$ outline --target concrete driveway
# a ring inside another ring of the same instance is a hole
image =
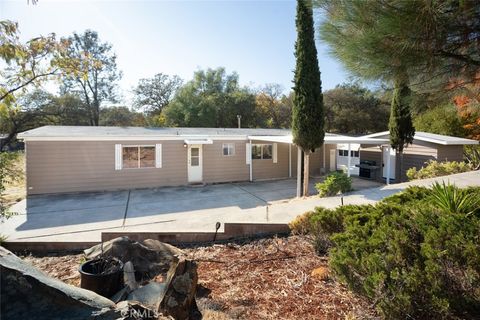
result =
[[[8,241],[93,241],[100,241],[101,232],[136,231],[150,232],[181,231],[197,232],[214,231],[216,222],[286,222],[284,221],[272,221],[268,211],[278,205],[289,202],[296,194],[296,179],[287,179],[274,181],[235,183],[199,186],[170,187],[117,191],[51,195],[31,196],[15,205],[12,209],[17,214],[0,225],[0,234],[8,235]],[[357,190],[378,186],[376,182],[354,179],[354,186]],[[314,184],[321,179],[311,179],[311,192],[315,193]]]

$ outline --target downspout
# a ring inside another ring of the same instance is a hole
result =
[[[249,140],[250,157],[249,174],[250,182],[254,181],[253,180],[253,168],[252,170],[253,163],[252,146],[252,140]]]
[[[291,143],[289,143],[289,178],[293,177],[292,176],[292,170],[291,161],[292,163],[291,159],[292,161],[291,156]]]

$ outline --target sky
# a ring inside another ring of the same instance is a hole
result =
[[[193,72],[199,69],[225,67],[228,72],[236,71],[239,75],[241,84],[257,87],[267,83],[280,83],[287,93],[292,86],[293,72],[295,64],[294,45],[296,37],[295,22],[295,1],[139,1],[135,0],[123,1],[104,1],[40,0],[34,6],[26,0],[0,0],[0,20],[8,19],[18,22],[22,41],[41,35],[46,35],[53,32],[59,37],[68,36],[75,32],[80,33],[88,29],[97,31],[101,40],[111,43],[117,56],[117,66],[124,73],[120,85],[126,99],[139,79],[151,77],[160,72],[171,75],[177,74],[186,81],[192,79]],[[337,85],[348,80],[348,75],[337,61],[329,56],[328,47],[317,39],[317,45],[323,90],[331,89]]]

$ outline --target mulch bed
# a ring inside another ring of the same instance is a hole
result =
[[[332,277],[328,268],[328,258],[316,255],[310,242],[304,237],[292,236],[285,238],[271,238],[242,243],[216,244],[211,246],[185,249],[191,258],[197,260],[199,277],[198,301],[201,311],[206,310],[205,319],[374,319],[379,317],[370,303],[352,293]],[[85,260],[82,254],[36,257],[30,255],[22,257],[50,275],[70,284],[79,286],[78,265]]]

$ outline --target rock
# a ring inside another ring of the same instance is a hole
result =
[[[201,318],[201,315],[198,310],[195,299],[196,290],[198,279],[197,270],[197,266],[194,261],[181,258],[177,263],[173,264],[167,274],[166,287],[165,293],[161,300],[159,311],[171,316],[177,320]]]
[[[185,255],[183,251],[171,245],[155,240],[148,239],[142,243],[131,240],[127,237],[120,237],[104,243],[99,244],[91,248],[84,251],[87,259],[94,259],[102,255],[116,257],[125,263],[131,261],[136,272],[143,277],[150,279],[154,278],[156,275],[167,272],[172,264],[178,260],[178,257]]]
[[[132,262],[130,261],[129,261],[124,264],[123,270],[124,276],[124,283],[128,290],[128,292],[130,292],[137,289],[138,287],[138,283],[136,282],[135,275],[135,270]]]
[[[329,279],[329,269],[326,267],[321,266],[312,270],[311,275],[312,277],[317,278],[320,280],[324,281]]]
[[[52,278],[25,262],[9,251],[0,246],[1,301],[0,319],[104,319],[118,319],[120,315],[119,311],[115,309],[115,305],[112,301],[93,292],[66,284],[59,280]]]
[[[154,310],[158,310],[159,305],[161,301],[161,299],[165,294],[166,286],[164,283],[150,282],[150,283],[133,291],[128,295],[127,300],[137,301],[148,307],[152,308]]]
[[[150,309],[137,302],[133,301],[122,301],[116,305],[122,316],[119,320],[129,320],[138,319],[147,320],[151,319],[158,320],[174,320],[174,318],[160,314],[158,311]]]

